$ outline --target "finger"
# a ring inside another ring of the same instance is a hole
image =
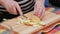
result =
[[[18,4],[17,2],[15,5],[15,7],[16,7],[18,11],[21,16],[23,15],[21,8]]]
[[[42,16],[44,16],[45,10],[45,8],[43,8],[42,12]]]
[[[40,17],[42,12],[42,11],[41,7],[38,11],[38,17]]]
[[[34,9],[34,15],[36,15],[37,17],[38,11]]]
[[[34,13],[37,17],[38,13],[38,9],[36,4],[35,4],[34,9]]]
[[[17,11],[15,7],[16,6],[12,7],[12,8],[11,11],[12,9],[12,14],[17,15]]]
[[[42,11],[39,16],[40,20],[43,16],[43,11]]]
[[[42,19],[44,15],[45,11],[44,7],[41,12],[42,13],[38,12],[40,13],[38,14],[40,19]]]

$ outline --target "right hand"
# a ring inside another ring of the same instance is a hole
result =
[[[0,0],[1,3],[0,4],[4,6],[9,13],[12,14],[17,15],[17,10],[21,16],[22,14],[23,16],[22,11],[19,5],[16,1],[12,0]]]

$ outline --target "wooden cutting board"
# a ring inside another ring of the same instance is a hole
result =
[[[40,30],[45,27],[41,26],[34,26],[36,27],[29,26],[25,26],[27,25],[17,23],[17,19],[15,18],[10,20],[9,20],[2,23],[2,24],[6,23],[4,24],[9,24],[13,29],[15,31],[19,33],[20,34],[30,34]],[[44,22],[42,23],[46,24],[46,27],[60,20],[60,16],[56,14],[49,12],[45,12],[45,14],[42,21],[40,22]],[[31,13],[24,14],[30,17],[29,14],[32,14],[34,12],[29,12]]]

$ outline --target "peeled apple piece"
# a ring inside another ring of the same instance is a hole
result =
[[[19,22],[29,26],[35,25],[39,25],[39,24],[41,21],[40,20],[37,16],[33,15],[30,14],[28,18],[22,16],[18,18]]]
[[[33,23],[34,22],[39,23],[40,22],[40,18],[32,14],[29,14],[29,17]]]

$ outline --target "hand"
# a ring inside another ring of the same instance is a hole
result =
[[[16,1],[10,0],[0,0],[1,3],[0,4],[4,6],[9,13],[12,14],[17,15],[17,10],[21,16],[22,15],[22,11],[19,5]]]
[[[44,1],[42,0],[36,0],[36,2],[34,8],[34,14],[40,18],[41,20],[43,18],[45,10],[44,3]]]

